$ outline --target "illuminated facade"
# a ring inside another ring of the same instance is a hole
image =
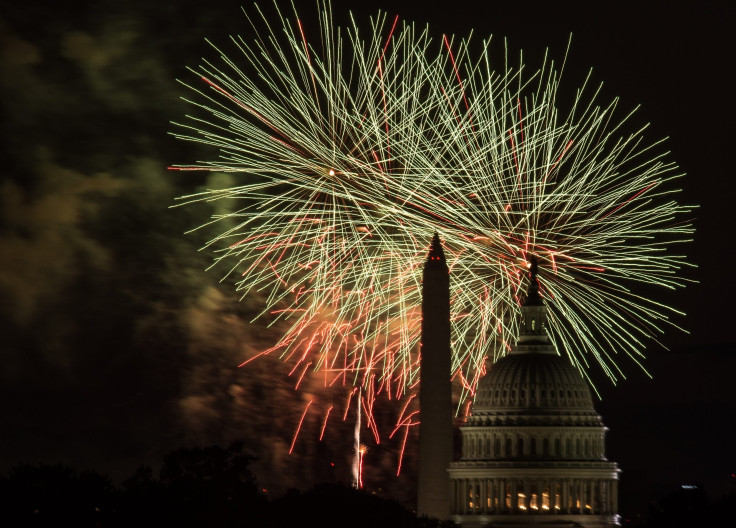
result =
[[[465,528],[508,526],[519,528],[544,525],[559,527],[620,527],[617,509],[618,470],[616,463],[607,460],[604,453],[605,427],[594,408],[589,387],[581,375],[565,357],[559,355],[546,333],[546,308],[538,292],[535,263],[533,265],[531,287],[522,310],[522,322],[519,341],[509,354],[495,363],[479,383],[470,416],[462,428],[462,457],[449,465],[451,518]]]

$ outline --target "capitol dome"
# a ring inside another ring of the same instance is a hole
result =
[[[590,389],[578,370],[566,359],[554,354],[509,354],[495,363],[485,377],[479,381],[473,406],[473,414],[543,411],[594,411]]]
[[[560,355],[547,335],[546,307],[539,294],[536,267],[532,268],[530,289],[522,309],[519,341],[506,356],[495,362],[478,384],[470,415],[462,428],[462,457],[450,465],[451,501],[452,518],[464,528],[513,526],[517,528],[545,525],[598,528],[620,526],[617,510],[618,466],[605,458],[605,426],[594,408],[591,392],[587,382],[566,356]]]

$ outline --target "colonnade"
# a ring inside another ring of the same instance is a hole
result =
[[[599,459],[604,458],[604,436],[602,431],[582,433],[578,432],[559,434],[539,435],[497,434],[476,434],[468,433],[463,445],[463,458],[467,460],[493,458],[497,459],[528,456],[537,457],[545,457],[590,458]]]
[[[451,509],[455,515],[480,514],[526,513],[543,514],[592,514],[596,515],[617,513],[617,479],[553,478],[493,478],[475,479],[451,479]]]

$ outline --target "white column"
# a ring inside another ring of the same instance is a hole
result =
[[[611,491],[611,496],[612,506],[611,513],[618,513],[618,482],[615,478],[612,482]]]
[[[468,483],[467,479],[463,479],[461,486],[461,494],[462,498],[461,505],[461,514],[466,514],[468,509],[468,503],[469,499],[468,494]]]
[[[544,512],[543,506],[544,504],[544,499],[545,481],[539,478],[536,485],[537,489],[537,507],[539,512]]]
[[[456,487],[456,482],[455,480],[451,478],[450,481],[450,513],[451,515],[455,513],[456,511],[455,507]]]
[[[475,484],[473,484],[473,488],[475,491],[475,506],[476,514],[481,508],[481,501],[485,500],[483,493],[483,481],[475,478]]]
[[[578,513],[583,513],[584,509],[584,481],[581,479],[577,479],[577,494],[578,502],[577,500],[578,509]]]
[[[578,479],[577,493],[579,508],[579,513],[585,513],[585,488],[586,484],[584,479]]]
[[[505,490],[505,481],[502,479],[496,479],[496,493],[497,501],[495,505],[496,512],[499,513],[504,510]]]
[[[588,479],[581,479],[581,513],[585,513],[587,511],[586,506],[588,499]]]
[[[481,485],[481,495],[482,499],[481,508],[481,512],[485,514],[488,510],[489,495],[488,482],[488,478],[483,478]]]

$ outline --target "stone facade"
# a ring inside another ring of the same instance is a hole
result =
[[[422,286],[422,310],[420,378],[419,396],[420,406],[418,480],[417,493],[417,515],[445,519],[449,517],[449,478],[447,469],[452,460],[453,446],[452,400],[451,385],[451,344],[449,271],[439,238],[435,233],[424,267]]]

